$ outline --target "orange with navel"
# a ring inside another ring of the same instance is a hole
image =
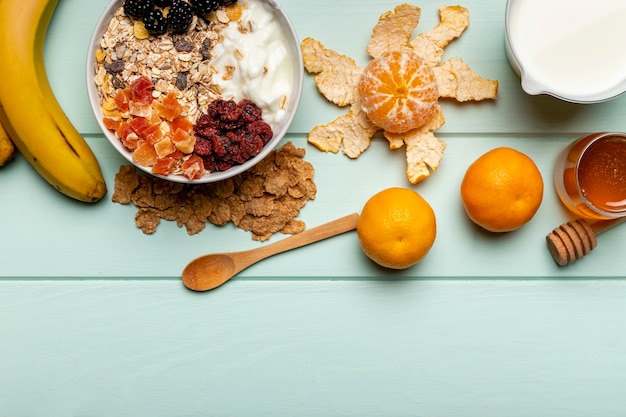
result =
[[[543,198],[543,180],[540,172],[533,160],[526,155],[514,149],[506,147],[500,147],[491,150],[482,155],[469,166],[462,181],[460,191],[462,202],[468,217],[475,223],[487,230],[494,232],[506,232],[516,230],[531,220],[539,208]]]
[[[360,215],[357,226],[357,233],[362,250],[368,257],[381,266],[393,269],[405,269],[417,263],[425,257],[434,243],[436,235],[436,221],[434,211],[427,201],[415,191],[406,188],[392,187],[381,191],[370,198],[365,204]]]
[[[418,55],[410,50],[386,51],[378,57],[370,61],[365,68],[358,85],[358,90],[362,107],[371,122],[388,132],[395,133],[402,133],[422,126],[434,116],[439,93],[434,73],[431,67]]]

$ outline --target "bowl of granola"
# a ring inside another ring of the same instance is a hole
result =
[[[302,57],[296,32],[287,15],[275,0],[113,0],[104,11],[94,30],[89,47],[86,68],[89,99],[94,115],[105,136],[120,154],[142,171],[172,181],[186,183],[203,183],[219,181],[244,172],[265,158],[284,138],[296,114],[302,93],[303,75]]]

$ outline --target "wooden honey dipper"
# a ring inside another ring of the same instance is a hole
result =
[[[546,236],[546,240],[548,248],[552,256],[559,266],[566,265],[580,259],[586,255],[597,246],[597,236],[605,231],[610,229],[626,221],[626,217],[623,217],[615,219],[590,223],[586,220],[581,218],[567,222],[556,228]]]

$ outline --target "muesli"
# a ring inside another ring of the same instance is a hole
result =
[[[254,79],[255,68],[249,68],[252,58],[258,67],[255,76],[275,80],[267,74],[273,70],[280,71],[276,64],[267,60],[288,59],[268,53],[266,61],[259,61],[242,45],[255,41],[255,34],[275,30],[277,25],[271,9],[260,0],[213,0],[209,1],[189,0],[126,0],[115,13],[102,37],[96,56],[94,81],[101,99],[104,125],[118,137],[138,165],[150,167],[153,173],[164,175],[177,174],[192,179],[201,178],[206,172],[226,170],[257,155],[273,135],[271,124],[283,117],[290,86],[275,82],[264,85]],[[243,96],[227,91],[229,83],[237,83],[231,91],[244,91],[240,86],[249,82],[269,90],[268,94]],[[204,128],[201,135],[196,134],[197,122],[202,119]]]

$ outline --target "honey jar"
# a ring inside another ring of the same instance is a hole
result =
[[[606,220],[626,216],[626,133],[600,132],[588,135],[578,139],[564,149],[557,159],[554,172],[555,188],[560,199],[567,208],[576,214],[586,218]]]

